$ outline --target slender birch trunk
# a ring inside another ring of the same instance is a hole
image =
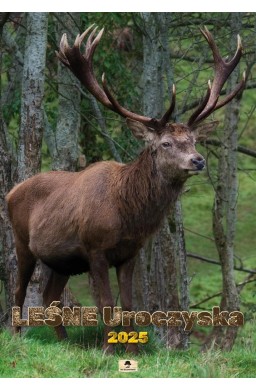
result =
[[[41,149],[43,133],[44,116],[43,115],[43,105],[46,57],[47,39],[48,13],[27,13],[27,32],[25,44],[23,72],[22,77],[22,92],[19,139],[18,154],[18,161],[16,177],[16,182],[21,182],[37,173],[41,171]],[[42,302],[42,274],[41,267],[38,263],[28,287],[24,308],[24,314],[28,306],[40,306]]]

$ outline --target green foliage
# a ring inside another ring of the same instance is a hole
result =
[[[129,109],[142,112],[142,103],[141,96],[142,88],[141,84],[142,62],[142,35],[134,27],[134,19],[133,14],[127,13],[91,13],[81,15],[82,23],[82,31],[94,22],[100,28],[104,27],[105,31],[100,43],[94,55],[94,67],[96,76],[100,84],[101,76],[104,72],[108,83],[111,90],[121,104]],[[84,98],[82,104],[84,115],[82,119],[82,124],[81,145],[89,163],[104,159],[113,159],[104,140],[96,119],[91,109],[88,99]],[[121,156],[124,161],[130,160],[135,154],[137,142],[131,139],[130,133],[117,115],[106,110],[100,106],[101,111],[104,113],[108,130]],[[122,50],[118,47],[117,40],[121,30],[128,26],[131,30],[133,45],[129,51]]]

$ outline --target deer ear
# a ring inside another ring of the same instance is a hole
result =
[[[198,126],[193,127],[193,131],[195,135],[197,141],[202,141],[208,138],[209,134],[213,131],[215,130],[219,123],[218,121],[214,121],[207,123],[203,124],[199,124]]]
[[[132,132],[135,138],[143,140],[147,142],[152,142],[155,137],[155,133],[154,129],[152,129],[146,126],[140,122],[127,118],[126,117],[126,121],[127,125]]]

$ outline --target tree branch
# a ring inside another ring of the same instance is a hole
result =
[[[244,154],[248,155],[252,157],[256,158],[256,151],[243,146],[238,145],[238,147],[234,150],[236,150],[241,153]],[[207,144],[205,145],[221,146],[221,141],[213,139],[207,139],[209,140],[204,140],[202,143],[202,145]]]
[[[105,139],[106,143],[107,143],[112,154],[116,161],[121,162],[122,162],[120,155],[117,150],[113,141],[109,134],[108,130],[107,129],[105,120],[99,107],[98,103],[95,98],[91,95],[89,95],[89,99],[90,99],[93,110],[96,117],[102,133]]]
[[[207,258],[207,257],[192,253],[191,252],[187,252],[187,256],[192,258],[206,262],[212,264],[216,265],[221,266],[221,263],[213,259]],[[254,270],[238,267],[234,267],[234,270],[248,273],[252,274],[256,274],[256,270]]]

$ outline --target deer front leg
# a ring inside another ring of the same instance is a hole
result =
[[[97,297],[97,303],[99,310],[102,316],[104,306],[109,306],[113,308],[114,306],[114,302],[111,291],[109,279],[109,265],[105,256],[103,252],[97,251],[91,251],[90,256],[90,273],[93,280],[95,294]],[[108,333],[113,330],[113,328],[105,325],[104,328],[104,337],[103,350],[109,353],[113,353],[114,349],[113,344],[108,344]]]
[[[43,293],[43,302],[45,306],[46,307],[47,307],[54,301],[59,301],[62,293],[68,281],[69,277],[65,275],[61,275],[56,272],[52,270],[51,271],[51,272]],[[63,325],[59,325],[54,328],[58,339],[61,340],[68,338],[67,333],[65,328]]]
[[[123,263],[116,268],[117,274],[118,283],[119,287],[121,304],[123,311],[132,311],[132,280],[135,262],[135,258],[133,258]],[[138,345],[136,344],[128,343],[126,348],[126,352],[130,352],[136,354],[138,353]],[[128,326],[123,329],[128,333],[135,330],[132,325]]]

